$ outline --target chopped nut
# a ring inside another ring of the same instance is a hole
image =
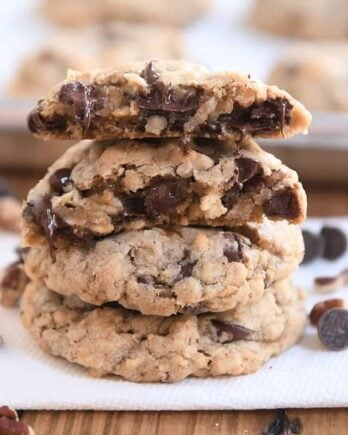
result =
[[[333,308],[345,308],[347,307],[347,303],[342,299],[329,299],[331,300],[327,300],[316,303],[313,307],[309,315],[310,322],[313,326],[317,326],[319,320],[324,313],[329,310]]]
[[[342,287],[347,284],[348,284],[348,269],[344,269],[342,272],[335,276],[330,277],[332,276],[326,277],[327,276],[319,277],[315,278],[314,283],[314,287],[315,291],[322,293],[331,293]]]

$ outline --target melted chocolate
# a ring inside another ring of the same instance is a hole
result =
[[[71,173],[71,169],[67,168],[63,168],[59,169],[50,176],[49,181],[50,186],[53,191],[59,194],[61,194],[65,192],[71,185],[72,187],[72,181],[70,177]]]
[[[230,262],[241,262],[243,258],[243,256],[241,246],[238,239],[236,235],[232,233],[224,233],[224,237],[230,242],[224,247],[223,252],[223,253],[227,258],[229,263]]]
[[[50,118],[46,118],[41,115],[37,109],[30,112],[27,119],[27,123],[29,130],[33,133],[38,133],[41,131],[54,131],[61,132],[65,130],[67,126],[66,120],[63,116],[59,115],[55,115]]]
[[[212,319],[212,323],[216,330],[218,337],[220,337],[223,333],[227,336],[222,343],[229,343],[234,341],[243,340],[255,331],[253,331],[241,325],[227,323],[216,319]]]
[[[58,99],[63,103],[72,106],[74,119],[79,123],[83,122],[85,133],[89,130],[92,119],[96,115],[95,111],[101,110],[104,106],[104,99],[93,85],[84,85],[78,81],[73,81],[75,82],[68,83],[62,86],[58,95]]]
[[[285,219],[294,219],[298,217],[300,213],[300,205],[296,196],[290,189],[282,192],[272,197],[265,205],[264,209],[267,216],[274,217],[279,217]]]

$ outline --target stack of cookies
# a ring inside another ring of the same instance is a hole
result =
[[[289,278],[302,259],[304,248],[299,224],[306,216],[306,197],[296,173],[259,147],[252,137],[285,137],[306,131],[311,117],[303,106],[284,91],[233,72],[211,73],[203,67],[181,61],[135,62],[109,70],[96,70],[82,73],[70,71],[66,80],[54,87],[29,115],[28,124],[33,134],[46,139],[91,139],[74,145],[48,169],[48,173],[29,194],[25,205],[22,244],[25,270],[31,281],[26,287],[21,307],[23,321],[42,347],[53,354],[84,366],[96,375],[114,374],[133,381],[176,381],[191,375],[201,377],[253,373],[272,356],[285,350],[300,338],[306,319],[303,293],[291,285]]]

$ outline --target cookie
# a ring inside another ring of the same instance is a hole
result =
[[[63,297],[37,284],[29,284],[25,290],[21,308],[22,319],[25,325],[35,337],[42,348],[50,353],[86,367],[92,374],[100,376],[113,374],[128,380],[138,382],[174,382],[191,375],[201,377],[228,375],[239,375],[255,372],[271,357],[283,351],[295,343],[301,336],[306,320],[303,292],[297,290],[286,282],[281,282],[271,291],[267,292],[259,302],[217,314],[203,314],[199,315],[183,314],[169,317],[145,316],[132,311],[117,307],[97,307],[84,303],[76,297]]]
[[[296,173],[285,166],[278,159],[262,150],[250,138],[241,144],[200,139],[196,139],[186,154],[181,150],[177,138],[154,143],[148,140],[119,140],[100,142],[83,142],[72,147],[50,168],[47,174],[29,194],[24,210],[23,246],[34,246],[41,243],[41,238],[46,237],[52,247],[61,246],[61,241],[65,243],[75,242],[79,244],[125,230],[132,230],[164,224],[217,226],[234,227],[254,220],[261,221],[264,215],[273,220],[285,219],[292,223],[302,223],[306,213],[306,197]]]
[[[84,29],[77,31],[66,31],[44,44],[41,48],[24,58],[9,85],[9,93],[16,97],[37,97],[46,93],[54,84],[63,80],[68,69],[86,70],[94,68],[107,68],[121,63],[149,58],[160,59],[177,59],[183,57],[182,44],[180,30],[159,24],[136,24],[120,22],[114,22],[103,26]]]
[[[165,23],[173,25],[187,25],[201,16],[208,10],[212,2],[211,0],[178,0],[174,1],[170,0],[148,0],[144,1],[134,0],[76,0],[72,1],[66,0],[42,0],[42,10],[47,17],[59,24],[74,27],[79,27],[96,22],[103,23],[111,22],[117,20],[122,20],[134,22],[154,22]]]
[[[88,247],[79,247],[72,245],[55,251],[55,261],[51,259],[48,243],[41,247],[29,249],[25,254],[25,271],[32,280],[42,281],[48,288],[62,294],[75,295],[86,302],[97,305],[115,301],[127,308],[137,310],[144,314],[167,316],[180,312],[189,313],[200,313],[210,311],[225,311],[233,308],[238,304],[245,304],[259,299],[271,285],[284,279],[294,271],[302,260],[304,248],[300,229],[285,222],[272,223],[268,221],[262,224],[240,228],[238,232],[186,227],[156,228],[127,232],[105,238]]]
[[[319,111],[348,111],[348,96],[346,91],[348,79],[348,65],[346,60],[348,55],[348,49],[346,44],[299,44],[287,50],[278,63],[274,67],[269,77],[268,81],[273,84],[286,88],[294,97],[299,99],[312,110]]]
[[[307,0],[282,0],[280,8],[278,0],[255,0],[252,12],[251,21],[261,30],[279,35],[302,38],[317,39],[347,39],[348,35],[348,15],[347,4],[345,0],[321,0],[317,1]]]
[[[39,101],[28,117],[28,127],[36,136],[46,139],[58,138],[63,139],[96,139],[101,140],[119,138],[171,137],[193,136],[197,137],[232,138],[238,140],[248,136],[280,138],[307,131],[311,118],[309,112],[286,92],[274,86],[268,86],[245,75],[233,72],[209,72],[205,67],[184,61],[154,61],[152,62],[136,62],[106,70],[94,70],[85,72],[69,71],[66,79],[52,88],[44,99]]]

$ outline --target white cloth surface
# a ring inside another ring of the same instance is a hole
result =
[[[226,377],[215,379],[199,379],[191,378],[175,384],[137,384],[111,378],[100,379],[91,377],[81,368],[45,354],[39,348],[20,322],[18,310],[0,307],[0,334],[5,341],[0,350],[0,403],[8,404],[18,409],[77,409],[130,410],[255,409],[286,407],[339,407],[348,405],[348,351],[334,352],[325,349],[318,340],[315,328],[308,326],[301,341],[287,352],[269,361],[261,370],[254,374],[232,378]],[[295,281],[305,287],[309,292],[308,309],[317,301],[333,297],[347,297],[347,288],[331,294],[315,294],[310,292],[314,276],[333,275],[348,266],[348,253],[339,260],[332,263],[322,260],[303,266],[295,276]],[[0,232],[0,267],[15,258],[14,249],[18,241],[15,237]],[[315,230],[323,220],[310,219],[305,226]],[[348,232],[348,218],[333,221]]]

